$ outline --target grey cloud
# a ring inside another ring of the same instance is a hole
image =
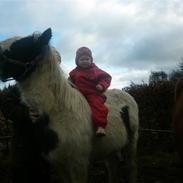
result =
[[[146,35],[140,39],[139,40],[137,39],[134,46],[133,47],[126,55],[126,56],[125,60],[130,61],[130,60],[135,61],[137,67],[141,63],[143,63],[144,67],[148,67],[150,61],[150,65],[159,65],[161,66],[166,65],[164,66],[171,64],[172,62],[175,63],[181,56],[182,58],[183,42],[183,37],[181,36],[181,32],[183,28],[183,26],[181,26],[176,28],[171,28],[171,27],[164,31],[159,30],[158,32],[151,31]]]
[[[182,33],[183,27],[182,17],[183,5],[182,0],[151,0],[147,1],[137,0],[96,0],[90,2],[96,2],[95,7],[84,7],[80,1],[72,0],[68,1],[64,0],[55,0],[51,2],[47,0],[43,1],[14,1],[0,2],[1,9],[0,14],[1,25],[0,34],[12,35],[16,34],[25,35],[37,30],[41,31],[48,27],[52,27],[53,31],[53,45],[61,52],[64,64],[73,62],[75,54],[75,50],[80,46],[84,45],[89,46],[93,50],[96,62],[105,65],[116,67],[124,67],[132,69],[146,69],[150,70],[157,69],[169,69],[178,62],[180,57],[182,57],[183,41]],[[117,8],[114,12],[113,7],[107,7],[106,3],[114,3]],[[132,12],[125,11],[125,7],[132,8]]]

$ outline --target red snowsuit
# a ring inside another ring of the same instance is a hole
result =
[[[107,119],[108,109],[104,104],[106,100],[106,96],[102,93],[110,86],[111,79],[112,79],[110,75],[104,71],[100,69],[93,63],[92,63],[90,67],[85,69],[78,66],[69,73],[71,79],[73,83],[77,86],[80,91],[86,98],[91,108],[92,114],[92,119],[94,123],[97,127],[100,126],[104,128],[106,127],[107,123]],[[95,88],[97,84],[99,84],[103,87],[103,91],[99,91]]]

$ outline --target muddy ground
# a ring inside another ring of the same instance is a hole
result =
[[[138,182],[141,183],[182,183],[179,179],[180,171],[179,164],[179,160],[177,155],[174,141],[173,134],[157,133],[153,133],[147,132],[145,133],[141,133],[139,140],[137,157],[138,167]],[[9,153],[8,151],[0,152],[0,183],[10,183],[11,181],[10,166]],[[103,162],[96,162],[94,167],[90,169],[90,179],[89,183],[106,183],[107,179],[105,169]],[[121,172],[119,176],[122,183],[128,183],[125,176],[127,173],[125,169],[125,165],[122,161],[119,168]]]

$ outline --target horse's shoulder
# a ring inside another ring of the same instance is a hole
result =
[[[124,98],[122,97],[127,98],[132,98],[132,96],[130,94],[123,90],[117,89],[108,89],[105,93],[107,97],[117,97]]]

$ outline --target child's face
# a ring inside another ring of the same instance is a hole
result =
[[[91,57],[88,56],[88,55],[84,55],[80,57],[78,61],[78,65],[82,68],[87,68],[91,65],[92,61]]]

